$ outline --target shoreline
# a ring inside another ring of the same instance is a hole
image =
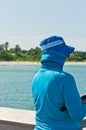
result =
[[[40,65],[42,63],[38,62],[34,62],[22,61],[21,61],[0,61],[0,65]],[[65,65],[86,65],[86,62],[65,62]]]
[[[86,65],[86,62],[65,62],[65,65]]]
[[[40,62],[34,62],[22,61],[0,61],[0,65],[40,65]]]

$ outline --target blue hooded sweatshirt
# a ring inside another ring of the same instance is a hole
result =
[[[82,103],[75,81],[72,75],[63,71],[63,66],[66,59],[66,58],[67,57],[60,53],[50,49],[49,49],[42,51],[41,63],[42,65],[40,69],[36,74],[33,79],[32,84],[32,93],[34,100],[34,104],[36,111],[36,118],[35,116],[36,121],[36,125],[34,129],[35,130],[80,130],[80,123],[82,119],[86,116],[86,105]],[[64,110],[61,109],[65,106],[67,108]]]

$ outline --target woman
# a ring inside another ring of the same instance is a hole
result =
[[[80,123],[82,119],[86,116],[86,104],[82,102],[79,93],[77,89],[76,83],[73,76],[70,74],[63,71],[63,66],[65,62],[67,57],[73,52],[75,48],[67,45],[66,44],[61,36],[52,36],[48,38],[47,38],[42,41],[41,41],[40,45],[42,49],[42,53],[41,62],[42,65],[40,69],[36,74],[33,79],[32,84],[32,93],[34,100],[34,104],[36,111],[36,125],[34,129],[35,130],[80,130]]]

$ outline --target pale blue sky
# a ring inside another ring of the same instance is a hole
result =
[[[33,48],[39,45],[39,43],[42,39],[52,35],[58,35],[63,36],[64,40],[70,45],[75,46],[76,50],[85,50],[86,52],[86,0],[0,0],[0,44],[2,44],[7,41],[10,43],[10,47],[14,47],[17,43],[18,44],[20,45],[22,49],[30,49],[31,47]]]

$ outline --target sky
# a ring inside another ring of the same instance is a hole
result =
[[[86,51],[86,0],[0,0],[0,44],[2,44],[6,42],[9,42],[9,46],[10,48],[13,47],[18,44],[22,49],[26,49],[28,50],[31,48],[39,47],[39,44],[42,39],[43,41],[43,39],[53,35],[62,36],[67,44],[75,47],[76,49],[77,50],[82,51]]]

